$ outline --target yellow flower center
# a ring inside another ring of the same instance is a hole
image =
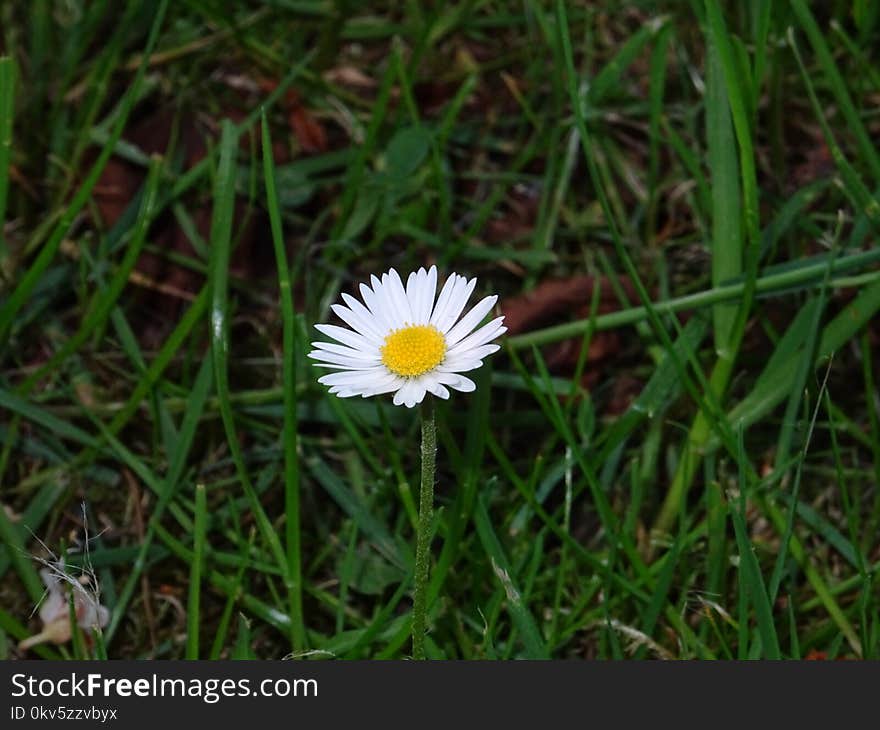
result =
[[[431,370],[441,363],[445,357],[446,345],[443,335],[432,325],[411,325],[388,333],[380,350],[383,364],[395,374],[406,377],[413,377],[421,375]]]

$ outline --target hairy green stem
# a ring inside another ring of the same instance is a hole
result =
[[[436,444],[436,430],[433,398],[429,394],[421,405],[421,481],[414,582],[415,588],[412,625],[412,655],[415,660],[425,659],[424,643],[425,639],[427,604],[427,589],[434,493]]]

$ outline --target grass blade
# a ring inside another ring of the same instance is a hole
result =
[[[512,570],[494,530],[482,499],[478,497],[474,514],[475,523],[479,537],[484,549],[491,560],[492,568],[504,591],[507,599],[507,606],[512,620],[524,643],[528,659],[548,659],[549,654],[534,618],[525,604],[512,576]]]
[[[781,654],[770,601],[758,561],[748,536],[745,520],[746,486],[745,475],[740,472],[740,501],[739,508],[731,508],[729,512],[733,523],[740,560],[739,567],[743,584],[746,588],[755,611],[759,634],[761,638],[763,655],[768,659],[781,659]],[[745,617],[740,615],[741,626],[745,623]],[[742,450],[742,431],[740,431],[740,449]]]
[[[204,484],[197,484],[195,490],[195,516],[193,536],[193,557],[190,568],[188,600],[187,607],[187,629],[186,658],[190,660],[198,660],[199,654],[200,605],[201,591],[201,579],[205,557],[207,514],[206,491]]]
[[[737,157],[727,93],[718,51],[710,40],[707,61],[706,127],[712,196],[712,240],[711,244],[712,284],[716,287],[728,283],[742,273],[742,242],[741,209]],[[718,356],[726,359],[732,356],[730,348],[737,316],[737,303],[729,302],[713,306],[713,319],[715,346]]]
[[[303,650],[305,641],[305,627],[303,614],[300,525],[299,463],[297,443],[297,403],[295,365],[296,342],[295,337],[295,316],[290,276],[286,253],[275,181],[275,170],[269,126],[264,114],[262,121],[263,170],[279,284],[283,333],[282,348],[282,376],[284,421],[282,439],[285,463],[285,527],[288,589],[290,600],[291,626],[292,630],[291,643],[294,652]]]
[[[13,124],[15,108],[15,68],[13,59],[7,56],[0,57],[0,276],[4,276],[4,269],[5,259],[8,254],[3,232],[9,186],[9,172],[11,156]]]
[[[92,167],[63,214],[53,233],[6,302],[0,308],[0,341],[4,341],[16,315],[28,298],[45,270],[53,259],[76,217],[88,202],[102,172],[113,153],[125,127],[128,117],[140,95],[140,90],[151,53],[156,43],[169,0],[162,0],[154,16],[147,46],[137,73],[125,96],[108,140]]]
[[[228,375],[229,319],[228,283],[234,209],[235,161],[237,150],[237,130],[230,120],[224,120],[220,145],[220,160],[216,177],[211,232],[210,288],[211,294],[210,328],[212,345],[211,350],[218,403],[229,447],[242,488],[254,514],[261,535],[269,547],[280,569],[286,573],[286,557],[277,534],[258,499],[250,479],[238,439],[231,405]]]

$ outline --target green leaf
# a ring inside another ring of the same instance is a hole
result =
[[[426,158],[430,150],[431,136],[422,126],[412,126],[400,130],[391,139],[385,152],[384,159],[386,172],[391,180],[396,183],[400,183],[413,174]]]
[[[353,209],[344,226],[340,235],[340,240],[354,240],[369,226],[376,214],[382,197],[380,188],[369,180],[358,193]]]
[[[742,273],[742,247],[741,203],[736,145],[723,71],[717,49],[710,39],[707,58],[706,128],[708,145],[712,198],[712,283],[715,287],[729,283]],[[725,302],[713,306],[714,334],[716,351],[720,357],[731,357],[730,347],[738,308],[736,302]]]

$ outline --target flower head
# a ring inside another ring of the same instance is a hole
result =
[[[409,274],[405,287],[396,270],[371,278],[371,286],[359,285],[363,303],[350,295],[341,294],[346,306],[335,304],[331,308],[351,329],[333,325],[316,325],[316,329],[338,342],[312,342],[315,349],[309,355],[320,366],[339,371],[321,376],[318,382],[330,386],[330,392],[340,397],[369,396],[394,392],[393,403],[411,408],[422,401],[427,392],[444,399],[449,397],[449,387],[466,393],[475,390],[475,382],[460,374],[481,367],[483,358],[498,350],[499,346],[490,341],[506,332],[501,316],[475,330],[496,303],[497,295],[484,298],[462,317],[465,306],[476,285],[476,280],[451,273],[436,299],[437,269],[433,267]]]

